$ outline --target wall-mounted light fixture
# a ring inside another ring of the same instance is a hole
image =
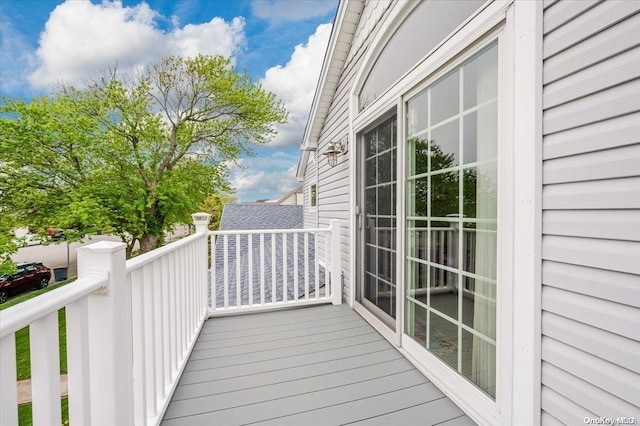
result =
[[[330,167],[334,167],[337,163],[337,159],[339,154],[343,154],[347,152],[348,148],[348,137],[346,137],[337,142],[330,142],[327,147],[327,148],[323,154],[327,156],[328,163]]]

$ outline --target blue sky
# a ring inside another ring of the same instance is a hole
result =
[[[119,68],[140,66],[170,55],[221,54],[232,57],[237,70],[246,72],[283,101],[289,112],[289,123],[279,129],[279,135],[267,146],[256,149],[256,156],[242,159],[231,168],[230,180],[240,201],[254,201],[258,199],[276,199],[298,186],[295,176],[300,144],[328,40],[338,0],[148,0],[144,2],[131,0],[114,1],[80,0],[55,1],[43,0],[1,0],[0,5],[0,96],[29,99],[46,93],[61,81],[81,86],[83,78],[117,63]]]

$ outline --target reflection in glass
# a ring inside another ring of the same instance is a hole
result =
[[[460,82],[459,84],[460,71],[457,70],[439,81],[431,87],[431,126],[435,125],[442,121],[455,115],[459,112],[459,96]]]
[[[493,344],[465,330],[462,330],[462,374],[491,396],[495,398],[496,390],[496,349]]]
[[[377,152],[380,153],[389,149],[395,144],[394,140],[395,136],[394,134],[395,124],[395,120],[388,120],[381,124],[378,129],[378,141]]]
[[[417,216],[426,217],[428,214],[427,210],[428,194],[428,177],[422,177],[408,182],[409,191],[415,203],[411,216]]]
[[[378,187],[378,215],[390,215],[393,209],[392,196],[391,185],[387,184],[388,185],[383,185]]]
[[[469,164],[477,161],[477,112],[473,111],[465,116],[463,120],[464,129],[463,130],[463,164]]]
[[[495,222],[483,222],[479,223],[465,223],[463,233],[463,267],[464,271],[487,278],[496,279],[497,259],[495,254],[497,251],[497,235]],[[482,253],[482,261],[478,260],[476,253]]]
[[[364,276],[360,297],[369,301],[391,317],[395,317],[395,226],[395,175],[395,138],[396,118],[392,117],[362,136],[365,144],[364,183],[368,187],[364,194],[365,213],[364,222],[364,242],[366,249],[363,254],[371,258],[365,261]]]
[[[456,166],[459,164],[459,120],[456,119],[431,131],[431,142],[432,146],[431,153],[431,170],[433,171]]]
[[[467,62],[464,67],[464,79],[463,83],[464,87],[464,109],[468,109],[492,99],[496,97],[498,93],[498,47],[496,43],[494,45],[480,53],[474,58]]]
[[[458,360],[458,338],[457,325],[433,313],[429,313],[429,320],[430,324],[429,329],[429,348],[432,353],[439,357],[448,364],[457,370]]]
[[[446,172],[437,174],[431,176],[431,217],[446,217],[453,214],[457,215],[459,210],[458,172]]]
[[[495,316],[496,308],[496,284],[493,282],[469,278],[469,282],[465,284],[466,293],[468,297],[465,297],[463,305],[463,315],[462,319],[464,324],[491,339],[496,339],[496,325],[495,321],[486,320]]]
[[[497,44],[493,44],[407,102],[408,129],[415,137],[408,140],[407,197],[407,250],[410,257],[407,261],[406,326],[411,327],[413,338],[423,344],[423,336],[416,333],[425,321],[416,315],[426,315],[426,346],[433,353],[491,395],[495,396],[495,358],[497,279],[497,183],[498,121]],[[430,226],[426,232],[420,229],[426,225]],[[423,217],[427,222],[415,220]]]
[[[366,168],[367,172],[366,177],[366,186],[370,187],[371,186],[375,185],[376,183],[375,177],[377,173],[377,159],[378,158],[375,157],[368,159],[366,161]]]
[[[431,267],[430,304],[431,307],[455,319],[458,319],[458,299],[457,292],[458,274],[439,268]]]
[[[409,107],[412,112],[409,117],[408,130],[408,134],[410,137],[415,134],[418,133],[427,128],[428,124],[428,117],[427,113],[428,109],[428,98],[427,91],[425,90],[409,101]]]
[[[426,173],[428,171],[429,149],[428,142],[426,139],[418,138],[413,138],[409,140],[409,152],[410,160],[412,160],[412,167],[410,167],[408,174],[411,175],[418,175]]]
[[[491,161],[474,167],[463,169],[463,192],[464,200],[463,213],[465,218],[495,219],[497,214],[497,166],[495,161]]]
[[[406,305],[407,314],[406,333],[423,346],[426,346],[427,342],[426,338],[427,332],[427,310],[423,307],[409,300]]]
[[[425,260],[427,259],[427,254],[428,234],[427,221],[419,221],[409,220],[407,226],[408,255],[412,257],[419,258]]]
[[[435,226],[432,221],[431,234],[431,253],[430,260],[434,263],[448,266],[454,268],[458,267],[458,238],[459,226],[457,222],[452,222],[445,227],[439,226]]]
[[[390,182],[391,180],[393,166],[392,159],[392,152],[388,151],[378,157],[378,183],[383,183]]]

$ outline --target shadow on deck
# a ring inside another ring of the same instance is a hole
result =
[[[454,426],[475,424],[466,415],[353,310],[346,305],[325,305],[316,307],[240,316],[209,319],[204,326],[161,425],[235,425],[254,424],[293,425],[340,425],[344,424],[439,425]]]

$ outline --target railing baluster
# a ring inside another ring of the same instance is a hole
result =
[[[225,234],[223,237],[223,280],[224,302],[224,309],[228,308],[229,304],[229,278],[228,273],[229,275],[228,268],[228,236]]]
[[[86,296],[66,306],[66,327],[67,359],[69,418],[70,424],[78,425],[91,424],[90,398],[87,391],[90,387],[89,342],[88,313],[88,302]]]
[[[167,261],[167,256],[160,259],[161,266],[160,281],[162,292],[162,306],[161,310],[162,320],[163,342],[162,348],[163,360],[163,384],[165,387],[171,384],[172,359],[171,354],[171,336],[172,332],[170,318],[170,311],[173,300],[169,294],[168,268]]]
[[[332,283],[330,270],[331,266],[331,256],[330,252],[331,244],[331,232],[325,232],[324,245],[324,257],[325,267],[324,271],[325,285],[325,296],[329,297],[331,294]]]
[[[319,299],[319,240],[320,232],[316,232],[314,235],[314,256],[315,290],[315,299]]]
[[[53,311],[44,317],[33,322],[29,327],[30,339],[31,367],[32,401],[33,424],[39,425],[61,423],[60,386],[58,316],[58,311]]]
[[[155,336],[153,328],[154,316],[154,308],[153,301],[154,295],[151,275],[149,269],[149,265],[145,265],[142,269],[142,284],[145,303],[143,309],[143,319],[145,354],[146,381],[147,385],[146,390],[147,401],[146,399],[147,413],[148,418],[154,416],[157,408],[156,403],[156,379],[155,370],[157,366],[155,352]]]
[[[242,306],[241,291],[241,243],[240,234],[236,234],[236,256],[235,254],[236,272],[235,282],[236,290],[236,306]]]
[[[248,301],[249,305],[253,305],[253,287],[254,289],[253,280],[253,243],[252,234],[248,234],[248,280],[249,284],[248,293]]]
[[[293,239],[293,248],[294,256],[293,260],[294,278],[294,301],[299,299],[299,291],[298,287],[299,279],[298,275],[299,271],[298,262],[298,232],[293,234],[294,241]]]
[[[282,276],[283,302],[287,303],[288,295],[288,269],[287,254],[288,234],[282,232],[282,249],[283,253],[282,258],[283,256],[282,265]]]
[[[176,290],[174,274],[175,274],[175,269],[174,265],[175,261],[175,257],[174,253],[170,253],[167,257],[167,278],[170,282],[169,289],[169,299],[172,303],[169,303],[169,310],[168,314],[170,331],[169,329],[169,350],[171,353],[171,380],[174,379],[173,374],[178,368],[178,353],[177,348],[178,346],[177,311],[178,300],[176,296]]]
[[[212,281],[223,281],[223,292],[226,297],[225,306],[209,306],[209,314],[214,315],[218,311],[242,309],[244,311],[256,310],[271,304],[295,304],[332,302],[337,303],[341,301],[333,298],[335,292],[342,294],[340,274],[340,240],[334,241],[332,227],[318,229],[249,231],[211,231],[212,244],[211,250],[213,262]],[[221,248],[212,241],[222,237]],[[386,259],[384,267],[390,267]],[[212,287],[210,291],[214,292],[217,288]],[[383,238],[391,238],[386,233]],[[222,298],[223,294],[219,297],[215,296],[216,300]],[[235,261],[235,267],[230,265]],[[331,273],[335,269],[336,274]]]
[[[211,280],[209,284],[209,290],[211,293],[210,300],[211,298],[211,309],[213,310],[217,309],[217,253],[216,249],[217,241],[217,235],[212,235],[210,239],[210,248],[211,258],[210,262]]]
[[[277,300],[276,293],[277,295],[276,288],[276,282],[277,284],[276,275],[276,235],[274,232],[271,236],[271,246],[272,268],[272,303],[275,303]]]
[[[156,386],[155,390],[156,399],[160,399],[164,397],[165,388],[164,383],[164,364],[163,317],[164,313],[162,309],[163,305],[162,294],[162,287],[160,281],[161,277],[160,270],[160,260],[155,260],[150,266],[151,271],[150,285],[153,289],[153,298],[151,302],[153,305],[153,314],[154,320],[152,325],[153,329],[155,346],[154,350],[156,363],[155,370],[154,369]]]
[[[304,232],[304,271],[305,293],[305,300],[309,299],[309,264],[308,266],[309,258],[309,236],[308,232]]]
[[[18,425],[17,387],[16,366],[16,356],[15,333],[11,333],[0,339],[0,424],[5,425]]]
[[[130,280],[129,284],[132,291],[132,332],[133,354],[134,416],[134,424],[145,424],[147,415],[146,366],[145,368],[146,359],[145,348],[144,303],[144,290],[141,278],[142,273],[142,269],[138,269],[130,274]]]
[[[265,303],[265,263],[264,240],[264,234],[260,232],[260,303],[263,304]]]

